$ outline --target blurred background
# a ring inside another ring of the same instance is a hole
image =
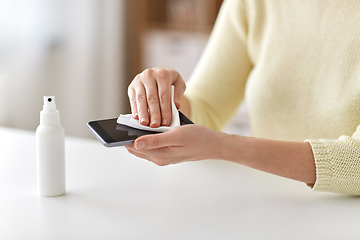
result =
[[[42,108],[44,95],[55,95],[57,106],[61,114],[61,121],[67,135],[82,137],[93,137],[86,127],[86,123],[91,120],[116,117],[121,113],[131,113],[127,93],[127,87],[136,74],[149,67],[168,66],[178,70],[186,82],[189,78],[205,46],[223,0],[45,0],[0,0],[0,126],[35,130],[39,123],[39,113]],[[244,133],[244,129],[248,129],[248,121],[246,115],[246,106],[243,106],[226,131],[233,132],[239,131]]]

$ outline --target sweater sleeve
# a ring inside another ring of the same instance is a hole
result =
[[[355,132],[352,136],[341,136],[336,140],[319,139],[317,140],[305,140],[309,142],[312,148],[314,156],[316,168],[316,181],[312,190],[336,192],[356,195],[360,195],[360,126],[358,126]]]
[[[191,77],[186,90],[185,95],[189,101],[191,109],[191,118],[195,123],[204,125],[215,130],[221,130],[231,118],[234,114],[244,97],[245,83],[252,68],[252,64],[249,58],[247,50],[247,41],[246,4],[241,0],[225,0],[222,6],[205,50]]]

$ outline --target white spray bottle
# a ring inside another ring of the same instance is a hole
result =
[[[40,113],[40,124],[36,130],[36,143],[37,165],[37,169],[38,191],[40,195],[51,197],[65,194],[66,189],[65,178],[65,135],[63,127],[60,124],[60,113],[56,108],[54,96],[44,96],[44,102],[43,109]]]

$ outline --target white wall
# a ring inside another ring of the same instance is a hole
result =
[[[0,0],[0,125],[34,130],[39,122],[39,112],[42,107],[42,95],[55,95],[58,108],[61,113],[61,120],[67,135],[91,137],[86,127],[87,121],[102,118],[115,117],[125,109],[126,104],[122,100],[126,90],[124,83],[124,36],[125,28],[124,21],[125,17],[124,0]]]

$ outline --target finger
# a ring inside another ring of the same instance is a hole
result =
[[[124,146],[127,148],[128,152],[140,158],[145,159],[159,166],[165,166],[171,164],[171,161],[168,160],[170,160],[169,157],[161,158],[154,156],[156,157],[151,157],[151,156],[146,154],[142,152],[140,152],[136,151],[133,147]],[[159,151],[156,148],[155,150],[151,150],[152,155],[160,155],[153,152]]]
[[[161,81],[159,78],[158,85],[159,98],[160,104],[160,108],[162,120],[162,122],[161,122],[163,126],[169,126],[171,122],[172,118],[172,114],[171,103],[172,99],[171,98],[171,88],[167,82],[165,81]]]
[[[128,88],[128,94],[130,102],[132,115],[135,119],[138,119],[138,114],[136,100],[136,96],[135,91],[131,85]]]
[[[125,146],[128,152],[131,154],[135,155],[135,156],[143,159],[147,159],[147,160],[151,161],[151,158],[147,155],[143,153],[136,151],[132,145],[127,145],[129,146]]]
[[[159,150],[156,149],[151,151],[155,157],[150,157],[152,156],[137,151],[132,148],[131,148],[127,150],[129,151],[128,152],[140,158],[145,159],[159,166],[164,166],[168,165],[172,163],[174,163],[174,161],[170,161],[170,158],[168,157],[164,157],[160,158],[155,156],[160,154],[153,153]]]
[[[135,87],[136,101],[138,116],[138,118],[141,124],[144,125],[149,125],[149,117],[147,103],[146,92],[144,86],[141,84],[140,84]]]
[[[179,109],[180,105],[180,100],[184,93],[186,89],[186,86],[180,75],[178,74],[177,80],[175,81],[174,86],[175,87],[174,92],[174,101],[177,108]]]
[[[180,109],[180,102],[179,102],[175,100],[174,100],[176,108],[179,109]]]
[[[142,136],[135,140],[134,145],[135,150],[141,150],[141,151],[145,150],[154,149],[173,146],[179,146],[182,144],[181,139],[181,133],[175,129],[173,129],[169,131],[164,133],[147,135]]]
[[[161,124],[161,118],[160,105],[159,101],[157,84],[156,84],[155,80],[147,80],[144,84],[146,91],[147,101],[149,112],[150,123],[149,126],[152,127],[159,127]]]

